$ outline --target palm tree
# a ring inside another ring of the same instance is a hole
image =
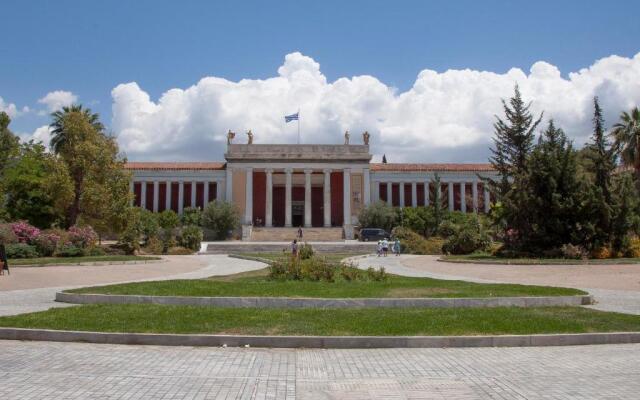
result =
[[[615,145],[621,156],[623,164],[634,167],[636,178],[640,178],[640,108],[634,107],[630,113],[622,112],[620,117],[620,121],[613,126],[612,135],[615,141]]]
[[[70,106],[66,106],[59,110],[51,114],[53,121],[50,125],[51,133],[50,147],[56,154],[60,154],[68,139],[65,127],[65,118],[68,114],[75,113],[81,114],[84,119],[93,126],[96,132],[103,133],[104,129],[104,125],[99,120],[99,116],[97,113],[93,113],[89,108],[85,108],[81,105],[72,105]]]

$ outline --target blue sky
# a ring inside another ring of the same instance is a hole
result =
[[[567,73],[591,66],[596,60],[613,55],[630,58],[640,51],[640,2],[636,1],[386,1],[316,1],[242,2],[180,1],[59,1],[3,1],[0,28],[0,98],[21,108],[27,106],[33,111],[15,116],[13,126],[14,131],[30,132],[48,122],[48,117],[37,112],[45,107],[37,100],[55,90],[71,91],[82,102],[100,113],[107,125],[112,125],[112,89],[121,83],[134,82],[155,101],[170,88],[189,88],[207,75],[233,80],[274,78],[287,53],[298,52],[315,60],[329,83],[343,77],[370,75],[401,94],[413,86],[420,71],[427,69],[441,72],[466,69],[504,74],[514,67],[528,73],[534,63],[541,60],[557,67],[567,79]]]

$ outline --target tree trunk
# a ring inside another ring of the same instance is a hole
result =
[[[79,214],[80,210],[80,201],[82,193],[82,177],[76,177],[74,180],[74,198],[69,210],[68,219],[68,226],[70,227],[75,225],[77,221]]]

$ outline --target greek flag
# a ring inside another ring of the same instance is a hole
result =
[[[285,122],[287,123],[291,121],[298,120],[299,120],[299,112],[297,112],[297,113],[285,116]]]

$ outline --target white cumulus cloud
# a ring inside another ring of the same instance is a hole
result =
[[[8,114],[10,118],[14,118],[19,112],[15,104],[6,102],[5,101],[1,96],[0,99],[0,112],[4,112]]]
[[[580,147],[589,137],[593,96],[599,96],[609,124],[614,123],[620,112],[640,103],[640,53],[631,58],[611,56],[596,61],[589,67],[563,76],[557,67],[543,61],[536,62],[527,73],[515,67],[505,73],[472,70],[420,71],[411,89],[401,92],[372,76],[343,77],[329,83],[322,73],[319,63],[309,57],[296,52],[287,55],[276,76],[266,79],[244,79],[236,82],[217,77],[205,77],[191,87],[170,89],[154,100],[135,82],[120,84],[112,90],[113,112],[112,128],[130,159],[181,160],[222,160],[225,144],[225,133],[230,129],[238,133],[239,141],[245,141],[244,132],[252,128],[256,143],[296,143],[297,123],[284,124],[283,116],[300,110],[302,141],[306,143],[341,143],[344,130],[350,130],[353,143],[361,142],[360,133],[366,130],[372,134],[372,151],[378,161],[384,153],[390,162],[485,161],[489,153],[495,115],[502,115],[501,99],[511,97],[515,83],[519,84],[524,98],[532,103],[532,110],[537,113],[544,111],[546,118],[553,118]]]
[[[47,112],[55,112],[63,107],[68,106],[78,101],[78,96],[69,91],[57,90],[58,91],[49,92],[43,97],[38,100],[38,103],[45,105]]]

